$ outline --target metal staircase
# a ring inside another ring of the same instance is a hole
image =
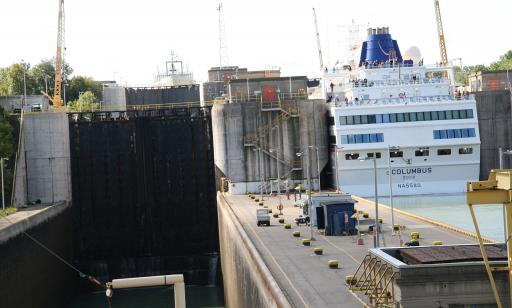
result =
[[[398,274],[391,266],[370,255],[366,255],[353,276],[348,276],[346,281],[350,291],[356,292],[364,297],[363,300],[368,303],[369,307],[380,308],[390,308],[395,307],[395,301],[394,284]]]

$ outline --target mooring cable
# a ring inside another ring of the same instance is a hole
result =
[[[49,248],[29,234],[25,231],[22,230],[21,233],[25,235],[31,240],[50,254],[59,260],[67,266],[78,273],[80,277],[89,281],[92,283],[97,285],[105,289],[107,288],[106,284],[103,283],[94,277],[86,274],[81,271],[76,267],[71,264],[63,258]],[[1,216],[1,218],[5,219],[9,224],[14,225],[12,221],[8,219],[6,214],[6,216]],[[109,306],[111,307],[110,303],[109,301]]]

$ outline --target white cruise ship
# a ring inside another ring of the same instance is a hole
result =
[[[480,142],[475,96],[455,91],[452,66],[423,65],[423,60],[402,58],[397,42],[391,38],[388,28],[368,29],[368,39],[362,45],[359,66],[354,68],[347,66],[343,69],[324,72],[324,82],[330,109],[330,134],[331,158],[335,171],[333,180],[342,191],[362,196],[374,196],[374,156],[376,161],[378,189],[378,195],[389,195],[390,189],[389,169],[391,171],[392,195],[406,195],[465,192],[465,181],[479,180]]]

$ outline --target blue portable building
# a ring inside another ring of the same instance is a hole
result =
[[[355,212],[354,207],[354,200],[349,200],[341,202],[325,202],[321,204],[323,210],[325,233],[327,235],[351,235],[357,233],[356,224],[356,219],[352,217]]]

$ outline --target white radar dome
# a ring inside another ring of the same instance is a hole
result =
[[[418,63],[422,58],[421,53],[418,47],[414,46],[413,46],[409,48],[408,48],[402,56],[404,60],[413,60],[414,63]]]

